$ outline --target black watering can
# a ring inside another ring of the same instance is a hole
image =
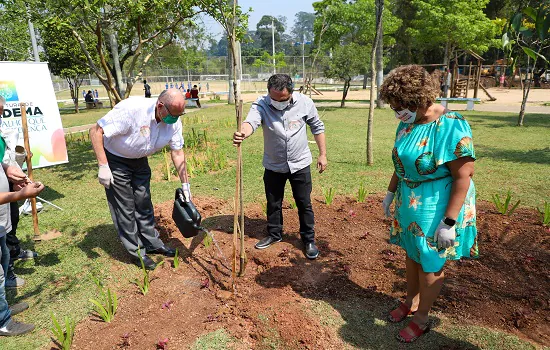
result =
[[[177,227],[185,238],[190,238],[195,236],[202,230],[201,223],[201,216],[194,205],[191,201],[187,202],[184,199],[182,188],[178,188],[175,193],[175,198],[172,217]]]

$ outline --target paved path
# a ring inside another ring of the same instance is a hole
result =
[[[499,104],[491,102],[484,102],[486,103],[476,104],[474,108],[475,111],[495,112],[510,113],[519,113],[521,105],[517,104]],[[534,104],[528,104],[526,108],[526,113],[546,114],[550,114],[550,106],[545,106]],[[368,109],[370,104],[364,102],[346,102],[345,108],[359,108]],[[321,102],[316,104],[317,108],[328,107],[340,107],[340,101],[336,101],[334,102]],[[466,104],[459,104],[449,103],[448,108],[452,110],[461,111],[466,109]]]

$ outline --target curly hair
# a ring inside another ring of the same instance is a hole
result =
[[[409,107],[413,106],[425,108],[433,104],[440,93],[440,87],[439,80],[431,75],[422,67],[418,65],[405,65],[392,70],[387,76],[380,88],[380,98],[388,103],[397,102],[404,107]]]

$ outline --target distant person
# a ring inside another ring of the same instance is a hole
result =
[[[192,99],[196,99],[196,103],[199,108],[201,108],[200,102],[199,99],[199,91],[197,87],[197,85],[194,85],[190,92],[191,96]]]
[[[178,89],[185,92],[185,87],[183,82],[180,82],[180,85]]]
[[[190,80],[188,83],[188,90],[191,90],[192,88],[192,83]]]
[[[173,82],[170,83],[170,88],[173,88],[174,86]]]
[[[166,91],[169,87],[169,86],[168,82],[166,82],[165,87]]]
[[[96,88],[93,93],[94,97],[94,102],[99,102],[98,96],[99,98],[98,91]]]
[[[206,84],[207,93],[208,92],[210,91],[210,86],[208,81]]]
[[[86,95],[86,91],[84,88],[82,91],[82,95],[85,100]]]
[[[151,96],[151,88],[149,84],[148,84],[146,80],[143,80],[144,87],[143,89],[145,92],[145,96],[146,98],[150,98]]]
[[[188,99],[192,98],[191,97],[191,93],[189,89],[188,89],[185,94],[185,98]]]
[[[200,81],[198,84],[198,91],[200,92],[202,88]]]
[[[87,94],[85,96],[85,102],[88,103],[93,103],[94,101],[94,99],[93,94],[91,90],[88,90]]]

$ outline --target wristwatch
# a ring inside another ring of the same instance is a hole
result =
[[[443,222],[447,225],[452,227],[453,226],[456,224],[456,220],[452,219],[448,217],[445,217],[443,220]]]

